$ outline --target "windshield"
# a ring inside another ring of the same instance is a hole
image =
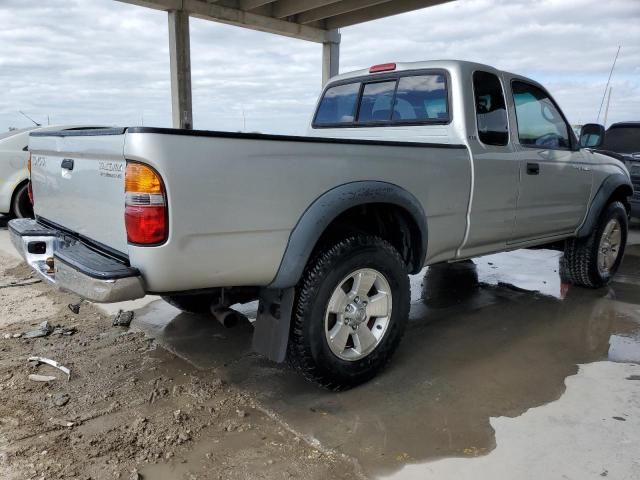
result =
[[[640,125],[636,126],[611,128],[606,132],[604,141],[601,148],[618,153],[624,153],[628,154],[640,152]]]

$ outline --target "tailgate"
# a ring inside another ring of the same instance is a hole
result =
[[[29,148],[32,153],[31,177],[36,215],[56,224],[123,253],[127,253],[127,239],[124,220],[124,176],[126,164],[123,154],[125,129],[82,130],[55,132],[35,132],[30,135]]]

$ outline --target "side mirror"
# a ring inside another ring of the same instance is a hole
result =
[[[583,125],[580,132],[580,147],[585,148],[596,148],[601,146],[604,142],[605,130],[602,125],[593,123]]]

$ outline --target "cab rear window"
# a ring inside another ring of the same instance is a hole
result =
[[[330,87],[326,90],[319,105],[313,124],[314,127],[334,127],[383,126],[398,124],[446,124],[450,121],[447,78],[444,72],[404,75],[394,78],[385,77],[379,80],[357,81]]]
[[[333,87],[326,90],[317,112],[315,122],[319,124],[329,124],[352,123],[354,119],[356,103],[360,89],[360,83],[352,83]]]

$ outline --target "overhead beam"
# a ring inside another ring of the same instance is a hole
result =
[[[182,0],[116,0],[124,3],[131,4],[149,8],[159,10],[168,11],[173,10],[177,10],[181,9],[182,5]]]
[[[272,17],[283,18],[291,16],[316,8],[339,2],[340,0],[308,0],[304,1],[296,0],[280,0],[273,5]]]
[[[202,0],[182,0],[184,10],[190,15],[199,18],[248,28],[260,31],[268,32],[319,43],[332,40],[332,34],[322,29],[255,14],[250,12],[222,6],[207,3]]]
[[[291,22],[239,9],[212,4],[202,0],[117,0],[122,2],[166,11],[175,10],[183,10],[192,16],[199,18],[243,27],[260,31],[272,33],[319,43],[329,41],[333,38],[333,34],[323,29]],[[259,7],[258,3],[265,5],[273,1],[257,0],[254,7],[247,3],[248,9]],[[253,0],[242,0],[248,2]]]
[[[168,11],[169,31],[170,71],[172,106],[172,123],[174,128],[187,129],[193,129],[192,108],[191,77],[190,52],[189,15],[181,10]]]
[[[271,3],[273,3],[277,0],[240,0],[239,5],[240,10],[252,10]]]
[[[408,0],[400,1],[396,0],[378,5],[362,10],[355,11],[327,19],[325,24],[327,29],[334,29],[353,25],[411,11],[433,6],[450,1],[448,0]]]
[[[392,0],[344,0],[339,2],[306,11],[297,15],[296,20],[298,23],[307,24],[358,10],[391,1]]]

